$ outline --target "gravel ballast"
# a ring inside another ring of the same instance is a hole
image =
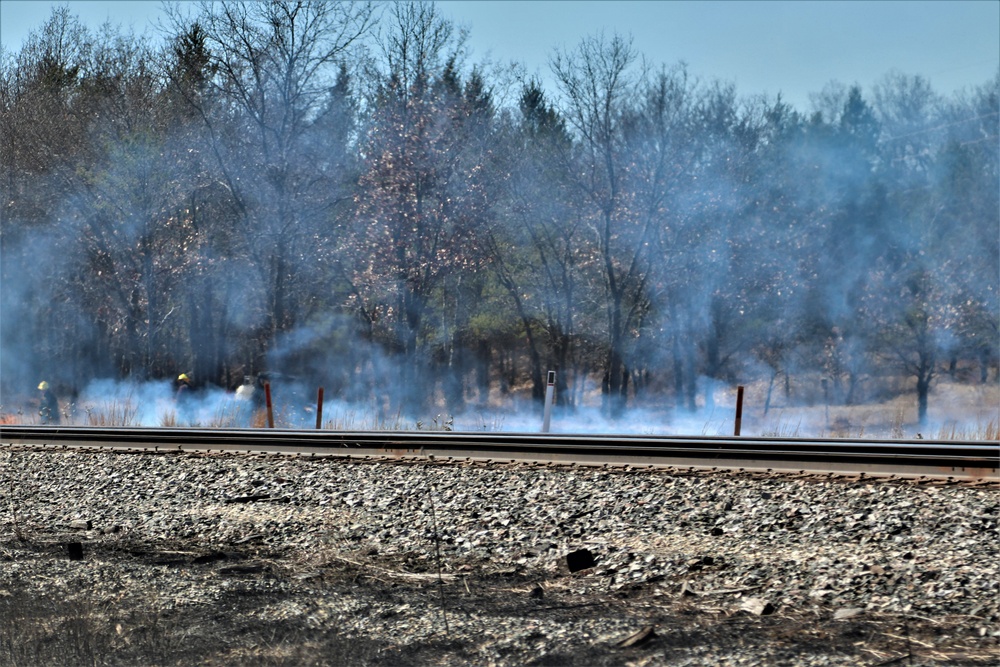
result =
[[[416,463],[381,463],[255,455],[124,454],[0,448],[0,664],[203,665],[653,665],[782,664],[793,665],[916,664],[996,664],[1000,642],[1000,497],[997,486],[753,474]]]

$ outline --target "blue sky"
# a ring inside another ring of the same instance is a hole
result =
[[[778,93],[800,110],[808,109],[809,93],[818,92],[831,80],[860,85],[866,90],[891,69],[927,77],[938,92],[945,94],[990,80],[1000,65],[1000,0],[940,1],[924,0],[720,2],[707,1],[525,1],[446,0],[437,4],[444,15],[469,28],[473,62],[488,56],[500,62],[517,61],[546,81],[550,56],[555,48],[572,48],[583,37],[602,30],[633,36],[635,48],[656,65],[687,61],[690,73],[706,80],[719,79],[737,84],[739,94]],[[143,32],[160,14],[160,2],[73,1],[67,4],[93,28],[107,20]],[[0,0],[0,39],[6,48],[16,50],[30,31],[42,25],[54,3],[41,1]]]

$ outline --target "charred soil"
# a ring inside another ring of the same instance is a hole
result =
[[[996,575],[997,489],[817,482],[728,476],[618,475],[598,472],[467,469],[444,466],[331,465],[319,462],[232,456],[199,458],[14,452],[2,460],[19,482],[3,484],[0,506],[0,666],[71,665],[667,665],[768,664],[792,665],[995,664],[998,653]],[[571,572],[568,556],[575,549],[592,551],[596,564]],[[93,483],[97,470],[122,496]],[[417,490],[436,488],[432,506]]]

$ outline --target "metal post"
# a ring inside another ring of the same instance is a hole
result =
[[[274,429],[274,422],[270,382],[265,382],[264,386],[266,403],[267,417],[268,427]]]
[[[548,433],[550,429],[551,412],[554,394],[556,373],[550,370],[547,375],[547,382],[544,407],[542,433]]]
[[[322,411],[324,392],[324,388],[319,386],[317,399],[316,422],[316,429],[319,430],[322,428]]]
[[[737,389],[737,394],[736,411],[734,436],[740,436],[741,432],[741,428],[743,404],[744,388],[741,384]]]

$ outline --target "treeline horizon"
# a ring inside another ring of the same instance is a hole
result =
[[[377,401],[408,415],[442,403],[454,415],[498,392],[529,386],[535,401],[544,398],[546,371],[557,370],[557,400],[568,409],[582,402],[585,380],[600,385],[605,415],[615,417],[652,395],[688,412],[711,404],[714,387],[762,381],[791,393],[793,377],[814,377],[829,401],[848,405],[874,399],[896,378],[912,381],[921,422],[934,381],[944,373],[969,383],[996,383],[1000,368],[1000,72],[981,85],[943,97],[922,75],[889,72],[871,89],[822,81],[809,110],[794,109],[778,96],[737,96],[733,83],[698,80],[682,64],[649,64],[624,36],[597,34],[551,54],[552,91],[514,66],[467,62],[464,33],[428,3],[275,3],[206,2],[189,15],[168,10],[162,47],[110,24],[92,32],[66,7],[57,7],[18,51],[0,53],[0,307],[0,399],[29,393],[42,378],[63,393],[76,393],[94,378],[157,380],[190,373],[196,385],[234,388],[258,373],[283,373],[349,401]]]

